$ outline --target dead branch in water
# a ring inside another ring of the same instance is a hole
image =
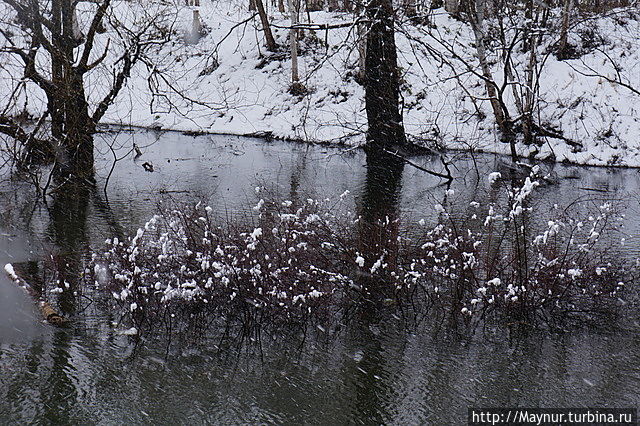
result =
[[[413,167],[417,169],[437,177],[444,179],[448,182],[452,182],[453,178],[449,169],[449,165],[442,156],[440,157],[447,174],[436,172],[419,165],[396,152],[385,149],[384,150],[386,153],[395,157],[403,161]]]
[[[18,276],[11,264],[6,264],[4,268],[6,273],[13,282],[30,296],[36,303],[45,321],[52,325],[61,326],[67,323],[68,319],[61,315],[47,302],[42,298],[41,294],[24,280]]]

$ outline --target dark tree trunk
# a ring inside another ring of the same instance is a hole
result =
[[[401,114],[399,110],[400,82],[394,31],[394,16],[392,0],[372,0],[366,7],[367,16],[371,22],[367,38],[365,66],[366,70],[365,81],[365,99],[368,122],[367,145],[371,146],[386,147],[405,144],[406,140]]]
[[[557,57],[562,60],[567,59],[571,56],[571,54],[568,43],[568,38],[570,18],[571,13],[573,5],[573,0],[565,0],[564,2],[562,16],[560,37],[558,43]]]
[[[333,12],[338,11],[340,10],[340,6],[338,0],[329,0],[328,3],[328,10]]]
[[[324,1],[320,0],[307,0],[306,3],[306,11],[309,12],[319,11],[323,10]]]
[[[64,134],[61,141],[62,149],[58,156],[59,168],[57,166],[58,178],[64,179],[93,180],[94,163],[93,152],[93,134],[95,129],[89,114],[89,110],[84,88],[83,71],[73,66],[75,61],[74,54],[74,49],[77,45],[77,40],[75,36],[73,19],[75,6],[72,0],[62,0],[61,12],[62,28],[59,42],[63,59],[63,73],[62,90],[56,95],[62,98],[58,102],[63,105],[64,125]]]
[[[274,38],[272,34],[270,24],[262,0],[253,0],[257,8],[261,21],[265,37],[267,49],[272,52],[277,51],[277,46]]]
[[[89,114],[84,88],[83,75],[72,68],[66,78],[68,85],[65,91],[69,97],[65,103],[65,136],[63,140],[63,161],[61,169],[63,178],[73,177],[82,180],[93,180],[94,162],[93,150],[94,146],[93,141],[94,126]]]
[[[63,59],[61,54],[62,50],[61,39],[58,35],[62,34],[62,13],[60,0],[52,0],[52,23],[54,30],[54,35],[52,38],[52,43],[55,48],[56,52],[51,54],[51,62],[52,82],[55,88],[60,88],[63,84]],[[49,97],[48,102],[48,107],[51,118],[51,131],[53,138],[58,140],[62,139],[64,115],[63,107],[58,97]]]

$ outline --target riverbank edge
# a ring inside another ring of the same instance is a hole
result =
[[[153,131],[173,133],[178,133],[187,136],[197,137],[208,136],[223,136],[259,139],[267,143],[273,140],[301,144],[315,145],[347,150],[364,149],[365,144],[352,145],[331,141],[317,141],[277,135],[267,132],[253,132],[249,133],[233,132],[224,132],[201,130],[184,130],[177,128],[163,128],[141,125],[136,125],[113,122],[103,122],[98,125],[99,133],[107,133],[115,129],[122,131]],[[437,153],[442,154],[452,153],[485,154],[495,155],[510,160],[510,154],[482,149],[468,149],[449,147],[440,152],[418,144],[410,143],[410,149],[415,150],[414,155],[425,155]],[[549,159],[539,159],[523,156],[518,159],[524,162],[529,161],[533,163],[565,164],[587,168],[608,169],[640,169],[640,165],[615,164],[585,164],[567,159],[560,161]]]

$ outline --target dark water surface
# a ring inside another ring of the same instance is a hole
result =
[[[489,331],[462,338],[448,332],[434,333],[430,327],[409,329],[397,319],[354,321],[338,338],[323,338],[321,330],[302,347],[284,342],[267,342],[260,353],[254,348],[235,355],[217,352],[213,342],[171,351],[167,358],[164,349],[153,346],[135,352],[134,342],[112,323],[118,317],[95,300],[95,289],[78,289],[78,296],[50,295],[73,320],[65,329],[42,324],[32,300],[0,273],[0,424],[44,423],[77,424],[244,424],[249,423],[306,424],[466,424],[467,407],[512,406],[569,407],[593,406],[640,407],[640,326],[637,313],[601,327],[579,327],[567,333],[533,331],[524,335]],[[48,256],[68,267],[70,281],[94,250],[100,250],[106,238],[131,234],[156,212],[159,200],[184,202],[205,199],[219,216],[251,216],[256,186],[276,187],[284,199],[336,197],[349,190],[351,207],[377,210],[383,202],[367,192],[372,180],[363,152],[233,137],[198,137],[140,132],[106,136],[97,143],[99,187],[110,173],[112,155],[122,156],[136,143],[144,154],[136,160],[130,155],[118,162],[109,180],[106,195],[99,192],[82,200],[59,193],[46,206],[36,202],[30,186],[12,180],[0,183],[0,265],[36,261]],[[396,207],[403,221],[438,220],[433,205],[448,203],[453,216],[465,214],[470,201],[487,201],[487,174],[505,167],[499,157],[488,156],[460,157],[454,167],[453,195],[434,177],[413,168],[404,169]],[[621,199],[627,204],[624,254],[637,256],[640,246],[637,195],[640,184],[640,174],[635,170],[613,170],[554,165],[552,173],[556,183],[537,190],[538,203],[564,204],[580,196]],[[440,161],[424,157],[415,161],[438,170]],[[153,166],[154,172],[144,171],[145,161]]]

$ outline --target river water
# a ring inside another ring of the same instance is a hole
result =
[[[125,423],[179,424],[465,424],[468,407],[528,406],[533,407],[640,407],[640,324],[637,310],[605,324],[575,327],[566,332],[535,330],[520,334],[489,330],[469,336],[425,326],[409,328],[396,317],[354,321],[337,337],[324,336],[320,329],[304,345],[275,340],[261,346],[218,351],[214,342],[167,348],[156,344],[139,348],[113,324],[116,315],[96,300],[94,288],[81,291],[74,297],[49,295],[71,319],[69,327],[57,328],[42,323],[32,300],[0,273],[0,423],[120,424]],[[105,238],[132,233],[157,211],[159,202],[181,203],[204,199],[220,216],[250,216],[256,200],[255,186],[275,187],[283,199],[335,197],[350,190],[353,207],[372,202],[365,194],[368,181],[365,155],[361,151],[223,136],[188,136],[175,133],[104,133],[97,142],[98,191],[82,201],[59,193],[45,204],[38,202],[29,184],[4,179],[0,185],[0,263],[26,264],[37,270],[37,261],[48,256],[77,274],[75,267],[103,247]],[[503,158],[487,155],[460,155],[454,163],[453,197],[439,179],[409,166],[404,170],[396,208],[404,221],[435,220],[433,205],[447,198],[453,212],[463,213],[470,202],[486,189],[488,173],[505,168]],[[584,196],[621,200],[626,206],[624,254],[636,257],[640,248],[637,204],[640,175],[636,170],[615,170],[557,165],[549,166],[555,183],[539,189],[537,202],[551,205]],[[439,160],[425,156],[412,159],[425,166],[439,170]],[[143,156],[126,155],[135,143]],[[113,156],[120,159],[110,175]]]

